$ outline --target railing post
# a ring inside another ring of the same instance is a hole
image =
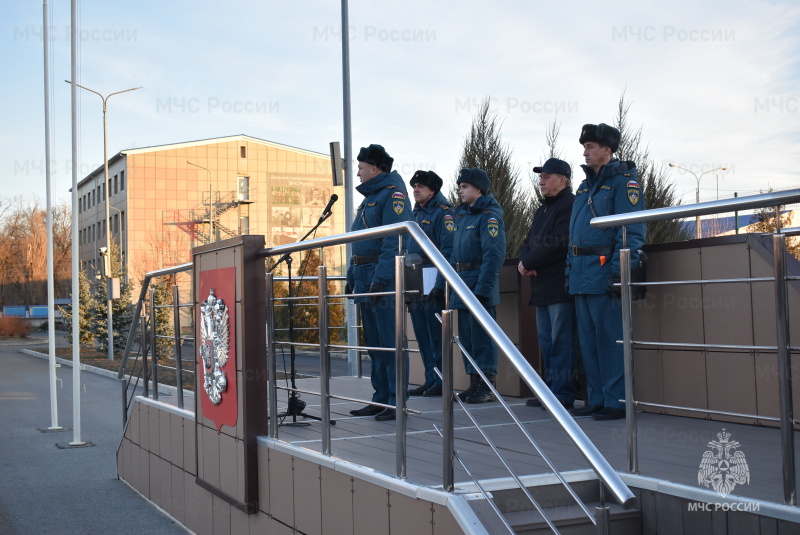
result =
[[[183,409],[184,407],[183,391],[181,341],[180,332],[180,302],[179,287],[176,283],[173,287],[173,318],[174,340],[176,364],[175,366],[178,408]]]
[[[632,473],[638,473],[638,447],[636,414],[634,402],[635,396],[634,366],[632,340],[632,289],[630,285],[631,277],[630,249],[620,249],[620,269],[622,318],[623,345],[625,384],[625,402],[627,437],[627,451],[628,471]]]
[[[276,365],[274,347],[275,334],[274,327],[274,297],[273,275],[270,271],[265,274],[266,280],[265,302],[266,310],[266,323],[265,327],[267,368],[268,372],[268,414],[269,412],[268,429],[269,437],[274,439],[277,438],[277,412]]]
[[[158,379],[157,344],[157,333],[155,295],[154,297],[155,292],[153,288],[150,288],[150,322],[151,328],[150,334],[151,336],[150,343],[152,362],[153,399],[158,401]]]
[[[443,491],[450,492],[454,491],[454,470],[453,466],[454,452],[454,424],[453,393],[453,349],[452,340],[453,330],[452,317],[453,311],[445,309],[441,311],[442,325],[442,379],[442,404],[443,426]]]
[[[783,461],[784,502],[788,505],[797,505],[794,447],[793,412],[790,340],[786,272],[786,253],[785,234],[774,234],[772,238],[773,244],[777,340],[777,349],[779,384],[779,393],[781,428],[781,442]]]
[[[396,409],[396,471],[398,478],[406,479],[406,427],[407,423],[406,402],[406,390],[407,380],[405,338],[406,323],[405,310],[405,256],[395,256],[395,330],[395,343],[396,397],[395,401]]]
[[[322,441],[322,454],[331,455],[330,410],[330,364],[329,341],[329,322],[327,280],[327,267],[321,264],[318,268],[318,285],[319,299],[318,304],[320,359],[320,387],[321,409]]]

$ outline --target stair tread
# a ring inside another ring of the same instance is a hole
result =
[[[545,508],[544,510],[550,520],[555,523],[562,522],[570,523],[577,521],[589,521],[581,508],[577,505],[564,505],[561,506]],[[505,517],[512,526],[518,526],[544,523],[542,516],[534,509],[519,511],[504,513]],[[639,515],[641,512],[639,508],[624,509],[617,503],[608,504],[612,518],[616,518]],[[585,503],[590,512],[594,513],[595,509],[600,503]]]

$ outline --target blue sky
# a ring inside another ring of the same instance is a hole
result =
[[[583,162],[577,139],[582,124],[613,121],[619,96],[625,91],[634,127],[642,126],[652,156],[659,165],[673,162],[699,173],[727,165],[728,172],[701,177],[701,200],[714,199],[718,183],[721,197],[760,189],[797,187],[800,164],[800,3],[787,1],[675,2],[614,1],[610,2],[477,1],[349,1],[353,148],[380,142],[395,159],[395,168],[408,179],[416,168],[433,169],[447,181],[454,176],[463,140],[481,100],[489,95],[523,178],[545,153],[545,131],[554,119],[561,123],[560,144],[573,167]],[[241,134],[326,153],[329,141],[342,140],[340,1],[275,2],[143,1],[134,3],[109,0],[105,2],[79,2],[79,49],[78,82],[105,94],[142,85],[143,89],[109,99],[109,151]],[[3,2],[0,54],[6,75],[1,90],[0,170],[4,195],[45,197],[42,38],[42,2]],[[51,66],[54,182],[56,197],[67,198],[71,182],[70,93],[70,2],[51,2]],[[102,107],[98,96],[79,92],[79,179],[102,163]],[[696,183],[692,175],[675,169],[669,171],[684,202],[694,202]]]

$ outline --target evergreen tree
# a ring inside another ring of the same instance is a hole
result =
[[[675,183],[669,180],[663,166],[659,166],[652,160],[648,145],[644,144],[642,137],[642,128],[635,129],[629,125],[629,113],[631,104],[625,102],[624,90],[619,99],[614,125],[620,132],[621,136],[620,145],[614,156],[622,161],[632,160],[636,165],[646,209],[680,205],[680,201],[676,192]],[[681,218],[663,221],[651,222],[647,224],[646,244],[682,241],[692,239],[692,233],[686,229]]]
[[[94,344],[96,338],[93,325],[97,307],[95,298],[86,271],[80,269],[79,276],[79,309],[78,313],[79,323],[79,345],[90,346]],[[66,340],[72,347],[73,341],[73,336],[72,332],[73,324],[73,314],[72,305],[59,307],[66,329]]]
[[[124,272],[124,268],[120,259],[119,247],[114,239],[111,239],[108,253],[111,267],[111,277],[120,279],[120,297],[112,301],[112,320],[114,352],[120,356],[124,352],[133,318],[133,305],[131,301],[131,289]],[[103,276],[95,286],[96,316],[94,329],[100,352],[108,352],[107,305],[107,279]]]
[[[501,135],[502,125],[495,114],[490,111],[490,98],[486,97],[473,121],[470,131],[464,141],[459,168],[479,168],[485,170],[492,182],[490,191],[504,210],[504,221],[507,243],[506,258],[516,258],[529,230],[535,208],[532,196],[520,182],[519,171],[512,162],[512,150],[502,142]],[[450,192],[450,201],[457,207],[460,203],[457,183]]]

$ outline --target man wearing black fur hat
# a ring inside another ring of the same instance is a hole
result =
[[[441,333],[441,325],[435,315],[443,309],[445,281],[439,273],[434,286],[429,294],[409,304],[409,310],[416,338],[425,370],[424,383],[419,387],[408,391],[409,396],[442,396],[441,380],[435,372],[434,367],[441,369],[442,348]],[[441,192],[443,181],[435,172],[417,170],[410,181],[416,203],[413,209],[413,218],[442,254],[448,259],[452,250],[454,223],[454,208]],[[424,256],[420,246],[412,239],[408,246],[408,253],[422,255],[423,265],[430,264],[430,259]]]
[[[584,407],[572,409],[572,414],[578,416],[591,416],[597,420],[612,420],[626,417],[624,405],[619,401],[625,398],[623,348],[616,341],[622,339],[622,320],[619,282],[620,278],[620,251],[623,247],[623,227],[597,229],[589,226],[593,217],[641,211],[645,208],[634,162],[615,159],[612,154],[619,148],[620,132],[615,128],[602,123],[584,125],[579,140],[584,148],[586,178],[577,189],[570,221],[570,240],[566,269],[566,286],[570,294],[574,295],[580,347],[587,383],[587,401]],[[631,266],[638,264],[638,252],[645,240],[645,224],[627,225],[625,248],[631,249]]]
[[[366,198],[357,209],[351,230],[356,231],[410,220],[410,205],[405,185],[399,174],[392,170],[393,159],[389,156],[381,145],[372,144],[367,147],[362,147],[358,155],[358,175],[362,183],[355,188]],[[348,268],[345,292],[358,294],[393,291],[395,278],[394,262],[399,250],[399,236],[394,235],[378,239],[353,242],[352,255]],[[368,347],[395,348],[395,300],[393,296],[355,297],[355,303],[360,304],[365,342]],[[395,353],[385,351],[368,351],[372,361],[371,382],[375,391],[372,397],[373,402],[389,405],[396,405]],[[350,411],[353,416],[374,416],[378,421],[393,420],[397,417],[394,409],[368,405],[362,408]]]
[[[502,208],[490,191],[491,182],[486,172],[480,169],[461,169],[457,182],[462,203],[455,211],[456,225],[450,263],[490,315],[496,319],[496,306],[500,304],[499,285],[499,273],[505,259],[506,245]],[[458,309],[459,340],[483,373],[492,383],[497,372],[498,349],[456,293],[451,292],[450,308]],[[460,399],[468,403],[481,403],[494,401],[495,397],[466,358],[464,358],[465,369],[470,376],[470,385],[467,390],[458,394]]]

